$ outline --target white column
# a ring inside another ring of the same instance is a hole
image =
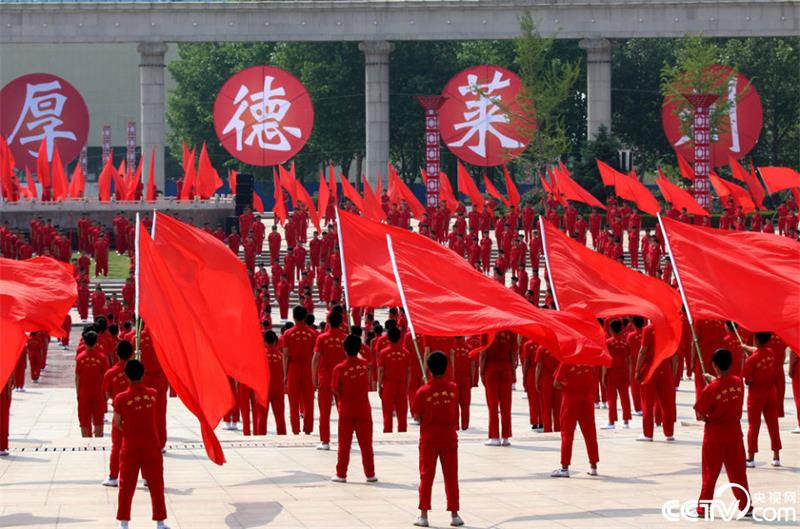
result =
[[[366,176],[371,185],[375,186],[379,174],[386,182],[389,156],[389,56],[394,47],[391,43],[384,41],[364,41],[359,44],[359,48],[365,55],[366,147]]]
[[[160,191],[164,191],[165,176],[164,172],[165,146],[166,94],[165,89],[165,54],[167,50],[167,44],[160,42],[143,42],[136,47],[141,56],[140,69],[141,137],[142,154],[146,157],[147,163],[144,167],[149,167],[149,159],[151,151],[155,147],[155,161],[154,174],[157,187]],[[145,173],[143,180],[147,178]]]
[[[587,59],[587,135],[590,140],[596,135],[601,125],[605,125],[607,129],[611,132],[611,55],[612,43],[606,39],[585,39],[580,41],[579,46],[586,51]]]

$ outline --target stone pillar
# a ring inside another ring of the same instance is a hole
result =
[[[157,189],[164,192],[165,176],[164,172],[165,150],[166,93],[165,88],[165,54],[167,50],[167,44],[160,42],[143,42],[136,47],[141,56],[140,69],[141,141],[142,154],[147,161],[145,167],[149,167],[149,159],[151,151],[155,147],[155,163],[154,172]],[[143,182],[146,187],[146,173],[143,177]]]
[[[371,185],[376,185],[379,174],[384,180],[388,179],[387,166],[389,159],[389,56],[394,47],[391,43],[384,41],[364,41],[359,44],[359,48],[365,55],[366,147],[366,176]]]
[[[587,59],[587,135],[590,140],[596,135],[601,125],[605,125],[610,133],[611,129],[611,54],[612,45],[608,39],[584,39],[579,42],[580,47],[586,51]]]

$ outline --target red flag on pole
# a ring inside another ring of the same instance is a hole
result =
[[[236,185],[238,174],[237,170],[232,169],[228,169],[228,183],[230,194],[236,195]]]
[[[375,195],[370,186],[365,176],[362,176],[363,198],[363,202],[365,209],[362,213],[367,217],[379,222],[386,220],[386,215],[381,205],[379,200]]]
[[[450,212],[453,213],[458,209],[458,202],[453,191],[451,183],[448,176],[443,172],[440,171],[439,178],[440,200],[445,201]]]
[[[282,187],[278,173],[274,167],[273,168],[274,196],[275,204],[273,208],[274,217],[279,220],[282,225],[286,222],[287,216],[287,209],[284,200]]]
[[[320,177],[318,195],[317,206],[317,210],[320,216],[325,216],[331,197],[331,193],[326,181],[323,169],[320,169]]]
[[[702,208],[688,192],[666,179],[658,166],[657,169],[660,177],[655,180],[663,196],[665,201],[670,203],[678,210],[686,209],[688,213],[703,216],[709,216],[709,212]]]
[[[292,173],[279,164],[278,167],[278,171],[281,185],[288,193],[293,207],[296,207],[298,199],[296,188],[298,184]]]
[[[354,187],[350,183],[346,177],[342,175],[341,180],[342,189],[344,196],[352,202],[358,209],[363,215],[365,211],[365,207],[362,198]]]
[[[516,186],[509,172],[507,167],[504,163],[503,168],[506,188],[508,197],[511,204],[515,206],[519,206],[521,199],[520,195]]]
[[[259,195],[258,196],[257,192],[253,191],[253,195],[252,199],[253,203],[253,210],[257,212],[263,213],[265,210],[263,202]]]
[[[457,162],[457,184],[459,192],[469,197],[473,206],[479,210],[483,210],[485,202],[476,184],[459,159]]]
[[[26,177],[26,185],[29,192],[31,198],[38,198],[37,187],[34,178],[27,166],[25,167]]]
[[[85,176],[83,172],[81,163],[79,161],[75,166],[69,186],[68,195],[71,198],[80,198],[84,196],[85,188]]]
[[[50,195],[52,201],[51,182],[49,164],[49,160],[47,154],[46,140],[42,140],[39,149],[37,157],[37,173],[38,179],[42,186],[42,193],[43,197],[46,195]]]
[[[69,185],[63,164],[61,160],[59,151],[57,146],[54,146],[53,160],[51,166],[53,200],[55,201],[62,200],[67,197],[69,189]]]
[[[338,206],[338,193],[336,177],[335,171],[333,165],[329,161],[329,176],[331,197],[333,198],[334,204]]]
[[[596,160],[597,166],[604,186],[614,186],[618,175],[625,176],[624,173],[621,173],[613,168],[609,165],[605,163],[600,160]]]
[[[686,179],[691,180],[695,180],[695,172],[693,168],[687,160],[677,150],[675,151],[681,176]]]
[[[800,187],[800,173],[792,168],[786,167],[776,167],[766,166],[757,168],[770,194],[775,193],[781,190]]]
[[[800,259],[800,243],[788,238],[757,232],[721,230],[690,225],[667,218],[661,217],[667,248],[673,259],[673,267],[684,295],[690,320],[712,319],[731,320],[752,332],[772,331],[785,341],[794,351],[800,350],[800,275],[797,270]]]
[[[760,208],[763,207],[763,200],[766,194],[754,173],[749,172],[740,165],[738,161],[731,156],[729,156],[729,161],[732,173],[735,178],[746,183],[749,192],[753,199],[755,204]]]
[[[157,196],[155,183],[154,176],[155,152],[155,146],[151,150],[151,154],[149,162],[148,183],[147,182],[146,202],[155,201]]]
[[[184,145],[185,152],[184,153],[184,176],[179,200],[189,200],[194,192],[196,182],[195,155],[194,149],[193,147],[192,152],[187,154],[186,150]]]
[[[425,212],[425,208],[399,176],[391,164],[389,164],[389,185],[390,191],[393,187],[396,194],[398,194],[400,199],[405,200],[412,214],[417,220],[421,220]]]
[[[128,185],[125,200],[135,200],[136,196],[137,190],[141,182],[141,177],[143,162],[143,157],[140,157],[134,177],[131,180]]]
[[[217,172],[213,167],[209,158],[205,142],[202,146],[199,160],[197,176],[195,187],[196,192],[201,199],[209,199],[223,184]]]
[[[624,199],[634,202],[641,211],[654,215],[660,212],[660,206],[658,202],[655,198],[645,186],[638,181],[633,171],[631,176],[625,175],[621,173],[617,174],[614,181],[615,191],[618,196]]]
[[[555,184],[561,195],[567,200],[571,200],[581,202],[593,207],[603,209],[607,209],[599,200],[573,180],[565,170],[553,167],[551,174],[555,180]]]
[[[299,202],[303,203],[306,207],[308,213],[313,225],[317,228],[318,231],[321,231],[319,215],[312,199],[305,187],[301,182],[295,180],[294,188]]]
[[[740,206],[746,214],[755,211],[755,206],[747,190],[729,181],[725,181],[713,173],[709,173],[709,178],[712,185],[720,198],[723,198],[729,195],[732,196],[735,205]]]
[[[104,201],[106,202],[110,200],[112,175],[116,170],[113,166],[113,151],[112,151],[106,161],[106,163],[98,177],[98,196],[100,201]]]
[[[496,188],[484,172],[483,177],[484,184],[487,194],[501,201],[507,208],[510,204],[509,200],[504,197]]]

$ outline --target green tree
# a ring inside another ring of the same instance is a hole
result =
[[[616,168],[618,167],[618,153],[621,145],[618,139],[610,133],[605,126],[601,126],[594,138],[585,142],[581,150],[581,155],[573,170],[573,175],[577,182],[601,201],[605,200],[606,192],[595,161],[600,160]]]

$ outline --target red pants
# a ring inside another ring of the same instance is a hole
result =
[[[417,369],[417,362],[415,362],[411,370],[411,376],[408,383],[407,390],[407,405],[406,410],[410,409],[413,403],[417,390],[421,387],[422,383],[422,379],[421,374],[415,374],[420,372]]]
[[[276,433],[279,435],[286,435],[287,431],[286,428],[284,406],[285,390],[283,380],[276,377],[270,378],[270,386],[268,398],[269,400],[267,409],[265,409],[264,422],[265,434],[266,432],[266,427],[269,411],[270,407],[275,417],[276,427]]]
[[[372,442],[373,432],[372,416],[368,413],[355,415],[345,412],[339,414],[338,429],[338,453],[336,469],[336,475],[345,478],[349,464],[353,433],[355,432],[361,453],[365,477],[375,477],[374,458]]]
[[[80,318],[82,321],[88,319],[89,305],[88,299],[81,299],[79,296],[77,303],[77,309],[79,313]]]
[[[629,385],[625,368],[610,368],[606,375],[606,391],[608,407],[609,423],[614,423],[618,421],[617,408],[617,395],[619,395],[622,411],[623,422],[631,420],[631,408],[629,394]]]
[[[123,431],[112,425],[111,437],[112,441],[112,446],[109,459],[110,459],[110,467],[109,476],[113,479],[117,479],[119,475],[120,459],[120,455],[122,440],[122,432]]]
[[[629,248],[629,251],[631,260],[631,264],[632,268],[636,269],[638,268],[639,258],[639,253],[638,248],[634,249],[635,248]]]
[[[796,368],[797,373],[791,378],[792,384],[793,394],[796,410],[796,415],[798,423],[798,426],[800,426],[800,367]]]
[[[380,394],[382,406],[383,420],[383,432],[388,433],[393,431],[393,421],[392,416],[394,412],[397,416],[398,432],[407,432],[407,426],[408,403],[407,396],[407,385],[399,382],[385,380]]]
[[[35,381],[39,379],[44,360],[43,356],[43,352],[37,351],[33,351],[29,349],[28,352],[28,360],[30,365],[31,371],[31,380]]]
[[[303,421],[303,429],[304,433],[309,434],[313,431],[314,407],[314,388],[311,382],[311,374],[310,366],[302,365],[295,365],[294,368],[290,365],[287,378],[291,429],[294,434],[299,434],[300,430],[300,412],[301,406],[304,414]]]
[[[101,274],[107,277],[108,273],[108,260],[107,256],[102,256],[96,259],[96,272],[95,276],[97,277]]]
[[[8,450],[9,446],[10,418],[10,413],[11,397],[6,386],[0,387],[0,450]]]
[[[744,444],[740,431],[737,435],[726,435],[717,440],[705,433],[702,446],[702,485],[699,499],[701,503],[713,499],[716,486],[716,481],[724,464],[729,482],[738,484],[749,490],[746,473]],[[739,509],[743,510],[749,502],[746,494],[737,488],[733,488],[733,494],[739,501]]]
[[[444,479],[448,511],[456,511],[460,510],[459,499],[458,474],[458,443],[457,438],[447,439],[429,439],[421,438],[419,448],[419,464],[420,474],[419,497],[419,510],[431,510],[431,495],[433,482],[435,478],[437,459],[441,461],[442,471]]]
[[[780,419],[785,416],[784,408],[784,401],[786,390],[786,383],[783,362],[778,368],[778,375],[776,378],[776,393],[777,415]]]
[[[747,437],[748,445],[748,452],[754,454],[758,452],[758,439],[761,423],[761,419],[762,413],[767,427],[771,443],[771,448],[773,451],[782,449],[779,431],[777,399],[775,391],[770,388],[753,390],[752,385],[748,393],[747,406],[747,415],[749,424]]]
[[[634,410],[638,412],[642,412],[642,403],[643,397],[640,385],[638,381],[635,378],[634,374],[631,374],[630,381],[630,385],[631,401],[633,405]]]
[[[489,439],[506,438],[512,437],[511,418],[511,409],[512,383],[513,375],[511,371],[501,369],[486,372],[484,381],[489,418],[488,435]]]
[[[164,495],[163,466],[163,460],[160,448],[157,444],[147,447],[126,446],[124,442],[120,454],[120,471],[117,519],[121,521],[129,521],[132,500],[137,483],[140,469],[143,478],[147,480],[150,494],[153,514],[152,519],[156,521],[165,520],[167,516]]]
[[[561,392],[553,387],[553,376],[543,375],[540,378],[540,406],[543,431],[547,432],[560,431],[560,426]]]
[[[457,381],[459,403],[460,421],[461,429],[465,430],[469,427],[471,396],[471,388],[472,384],[470,378],[468,377]]]
[[[20,354],[19,359],[16,365],[14,372],[14,386],[17,388],[24,388],[25,382],[25,378],[27,365],[26,360],[26,356],[23,351],[23,354]]]
[[[252,435],[254,431],[259,431],[262,427],[260,423],[261,418],[257,410],[257,405],[255,395],[252,389],[240,383],[238,385],[238,404],[241,415],[243,432],[243,435],[248,436]]]
[[[532,368],[528,370],[523,383],[527,396],[529,408],[529,422],[531,426],[537,425],[541,424],[541,417],[540,396],[539,391],[536,390],[534,376],[534,369]]]
[[[283,320],[289,319],[288,318],[289,300],[280,298],[279,297],[278,302],[280,315],[280,319]]]
[[[592,368],[592,375],[595,382],[594,393],[594,403],[598,404],[602,402],[607,402],[606,388],[601,384],[601,368],[598,366]]]
[[[78,394],[78,413],[79,423],[81,428],[90,428],[93,426],[102,426],[104,422],[104,415],[107,405],[106,401],[99,388],[96,392],[91,393],[87,392]]]
[[[590,464],[596,464],[599,460],[597,437],[594,416],[594,408],[591,396],[563,394],[560,413],[561,427],[561,466],[569,466],[571,461],[573,442],[576,425],[580,426],[581,431],[585,441]]]
[[[157,430],[162,448],[166,446],[167,434],[166,418],[167,410],[167,401],[168,383],[162,372],[158,374],[149,376],[146,374],[143,380],[144,385],[152,388],[157,391],[156,411],[156,422]]]
[[[330,443],[330,424],[331,410],[333,402],[333,396],[330,384],[330,379],[326,377],[320,377],[317,393],[317,398],[319,410],[319,426],[320,442],[326,444]]]
[[[654,429],[654,417],[656,401],[657,401],[661,411],[662,428],[665,436],[669,437],[673,436],[674,430],[675,414],[675,390],[671,374],[665,371],[661,376],[657,371],[648,383],[641,385],[643,412],[643,434],[647,437],[653,437]]]

